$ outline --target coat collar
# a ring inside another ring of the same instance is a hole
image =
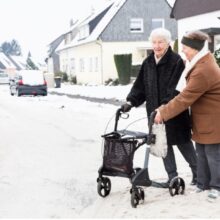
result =
[[[170,46],[169,46],[166,52],[160,60],[157,65],[161,65],[162,64],[167,63],[169,56],[172,52],[172,50]],[[154,52],[152,52],[151,56],[150,54],[151,60],[153,60],[155,64],[156,62],[155,61]]]
[[[187,80],[189,76],[196,67],[197,65],[198,64],[206,62],[207,59],[210,59],[211,56],[210,52],[206,51],[200,51],[196,56],[190,63],[188,62],[180,78],[176,87],[176,91],[177,89],[181,93],[186,86],[186,80]]]
[[[203,63],[208,59],[209,59],[211,55],[210,52],[206,52],[208,53],[203,53],[205,54],[200,56],[202,57],[199,57],[199,58],[191,68],[186,74],[186,77],[184,78],[188,78],[191,72],[195,69],[196,65]]]

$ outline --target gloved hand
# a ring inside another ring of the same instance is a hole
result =
[[[129,112],[133,106],[131,105],[133,104],[126,102],[128,103],[123,104],[121,107],[122,111],[125,112]]]

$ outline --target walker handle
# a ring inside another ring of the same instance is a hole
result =
[[[149,133],[152,133],[152,127],[154,123],[154,119],[157,113],[158,112],[155,111],[151,112],[149,122],[148,124],[149,128]]]
[[[150,116],[149,122],[148,124],[149,128],[149,132],[148,137],[146,142],[149,146],[150,145],[155,143],[156,136],[152,133],[152,128],[154,123],[154,119],[156,115],[157,112],[155,111],[153,111]]]
[[[149,123],[148,122],[149,130],[149,134],[152,134],[152,127],[154,123],[154,119],[157,113],[156,111],[153,111],[150,116]]]
[[[116,112],[115,122],[114,131],[117,131],[118,122],[121,115],[123,111],[122,112],[122,108],[119,108]]]

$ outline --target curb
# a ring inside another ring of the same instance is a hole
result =
[[[68,98],[77,99],[82,99],[88,101],[100,103],[105,104],[110,104],[118,106],[120,106],[126,102],[124,101],[122,101],[117,99],[111,98],[112,99],[100,98],[90,97],[78,95],[68,94],[59,92],[55,92],[54,91],[50,92],[47,92],[52,95],[67,96]]]

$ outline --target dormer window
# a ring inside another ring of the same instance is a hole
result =
[[[83,25],[85,26],[80,27],[79,34],[79,40],[81,40],[87,38],[89,35],[89,26],[87,25]]]
[[[144,30],[143,25],[143,19],[141,18],[132,18],[130,21],[130,32],[135,33],[143,33]]]

